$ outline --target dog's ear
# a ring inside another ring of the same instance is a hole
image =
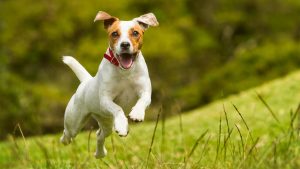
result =
[[[119,20],[118,18],[114,17],[107,13],[102,11],[99,11],[96,16],[94,20],[94,22],[98,21],[99,20],[104,21],[104,28],[107,29],[111,26],[114,22]]]
[[[146,14],[145,14],[133,19],[133,20],[138,22],[143,29],[145,30],[149,28],[149,26],[158,26],[159,24],[154,14],[152,13],[148,13]]]

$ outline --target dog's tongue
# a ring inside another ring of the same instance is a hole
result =
[[[132,59],[131,55],[124,55],[120,57],[120,64],[121,64],[123,68],[128,69],[132,66],[133,62],[133,57]]]

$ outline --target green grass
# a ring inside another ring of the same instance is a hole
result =
[[[296,72],[286,77],[271,82],[264,85],[212,103],[196,110],[164,120],[159,119],[158,123],[152,122],[146,122],[136,125],[130,124],[130,134],[125,138],[121,138],[114,133],[106,141],[108,156],[101,160],[95,159],[93,155],[95,148],[95,131],[92,132],[89,139],[90,132],[81,132],[72,144],[65,146],[59,143],[60,134],[37,137],[16,139],[12,136],[5,142],[0,143],[0,168],[126,168],[251,168],[300,168],[300,143],[299,134],[300,120],[298,107],[300,102],[300,72]],[[153,132],[157,123],[157,131]]]

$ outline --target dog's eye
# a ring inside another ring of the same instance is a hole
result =
[[[139,32],[137,31],[133,31],[132,35],[135,37],[138,37],[139,36]]]
[[[112,32],[111,36],[114,38],[118,37],[119,35],[117,31],[113,32]]]

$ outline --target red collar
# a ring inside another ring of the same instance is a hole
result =
[[[111,49],[109,47],[108,52],[109,50],[109,56],[106,52],[104,55],[104,59],[105,58],[110,62],[116,66],[118,67],[119,66],[119,62],[114,55]]]

